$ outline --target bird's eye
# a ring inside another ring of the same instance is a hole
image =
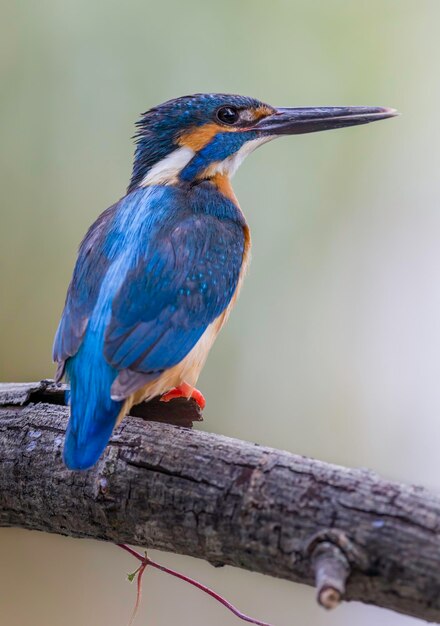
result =
[[[219,121],[225,124],[231,125],[235,123],[239,118],[239,114],[238,110],[234,107],[230,106],[226,106],[221,108],[217,111],[217,117]]]

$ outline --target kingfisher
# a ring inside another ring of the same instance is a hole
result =
[[[102,454],[115,427],[135,404],[160,396],[164,402],[177,397],[193,398],[203,410],[206,401],[195,386],[208,354],[236,301],[250,258],[251,240],[248,225],[231,186],[230,179],[246,156],[259,146],[278,137],[365,124],[394,116],[396,110],[382,107],[321,107],[277,108],[253,98],[236,95],[210,93],[190,95],[168,101],[145,112],[137,123],[136,144],[132,175],[126,194],[97,218],[82,241],[54,343],[53,358],[57,365],[56,382],[65,375],[70,385],[70,416],[64,447],[64,462],[70,470],[84,470],[94,465]]]

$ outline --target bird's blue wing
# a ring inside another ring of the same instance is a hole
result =
[[[189,212],[167,228],[158,229],[153,240],[149,242],[145,256],[141,256],[128,272],[121,287],[113,299],[111,319],[105,335],[104,353],[108,362],[121,372],[117,381],[118,397],[131,393],[141,380],[157,376],[160,372],[177,364],[191,351],[206,329],[227,307],[237,287],[243,257],[245,241],[242,225],[230,219],[221,219],[216,216]]]
[[[112,222],[118,205],[116,204],[103,212],[87,233],[80,247],[77,261],[71,282],[68,290],[64,309],[54,341],[53,352],[53,359],[60,364],[57,379],[62,378],[64,361],[77,353],[86,330],[88,321],[94,309],[102,282],[111,262],[104,252],[104,244],[109,226]]]

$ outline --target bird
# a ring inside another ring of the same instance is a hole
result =
[[[114,429],[134,404],[159,396],[165,402],[177,397],[193,398],[203,410],[206,401],[195,385],[208,354],[237,299],[250,259],[251,239],[248,225],[231,185],[231,178],[246,156],[260,146],[278,137],[353,126],[393,117],[398,112],[387,107],[315,107],[281,108],[272,106],[254,98],[231,94],[207,93],[184,96],[170,100],[147,111],[137,123],[134,160],[131,179],[125,195],[101,214],[89,229],[81,244],[54,343],[53,358],[57,364],[56,381],[60,382],[64,375],[70,384],[69,400],[70,412],[63,453],[64,464],[71,470],[84,470],[94,466],[103,453]]]

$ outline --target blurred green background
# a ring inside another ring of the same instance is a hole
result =
[[[400,118],[360,128],[286,139],[264,146],[248,159],[236,177],[235,189],[253,232],[253,260],[239,303],[212,352],[199,384],[208,401],[203,428],[351,466],[367,466],[391,478],[439,488],[440,393],[439,389],[440,293],[438,282],[440,255],[440,123],[439,38],[440,6],[437,0],[335,0],[171,1],[23,0],[1,3],[1,142],[0,319],[1,347],[0,380],[32,380],[52,376],[51,346],[80,239],[96,216],[123,194],[130,175],[134,124],[140,112],[171,97],[199,91],[235,92],[258,97],[275,105],[380,105],[397,107],[403,114]],[[111,545],[9,529],[0,530],[0,602],[3,625],[119,626],[128,622],[136,591],[124,578],[137,565]],[[331,615],[316,607],[312,589],[229,568],[215,569],[200,560],[155,553],[156,558],[211,585],[245,611],[279,625],[409,625],[416,620],[357,604],[346,604]],[[178,582],[153,571],[145,576],[144,598],[137,624],[231,626],[239,622],[212,600]]]

